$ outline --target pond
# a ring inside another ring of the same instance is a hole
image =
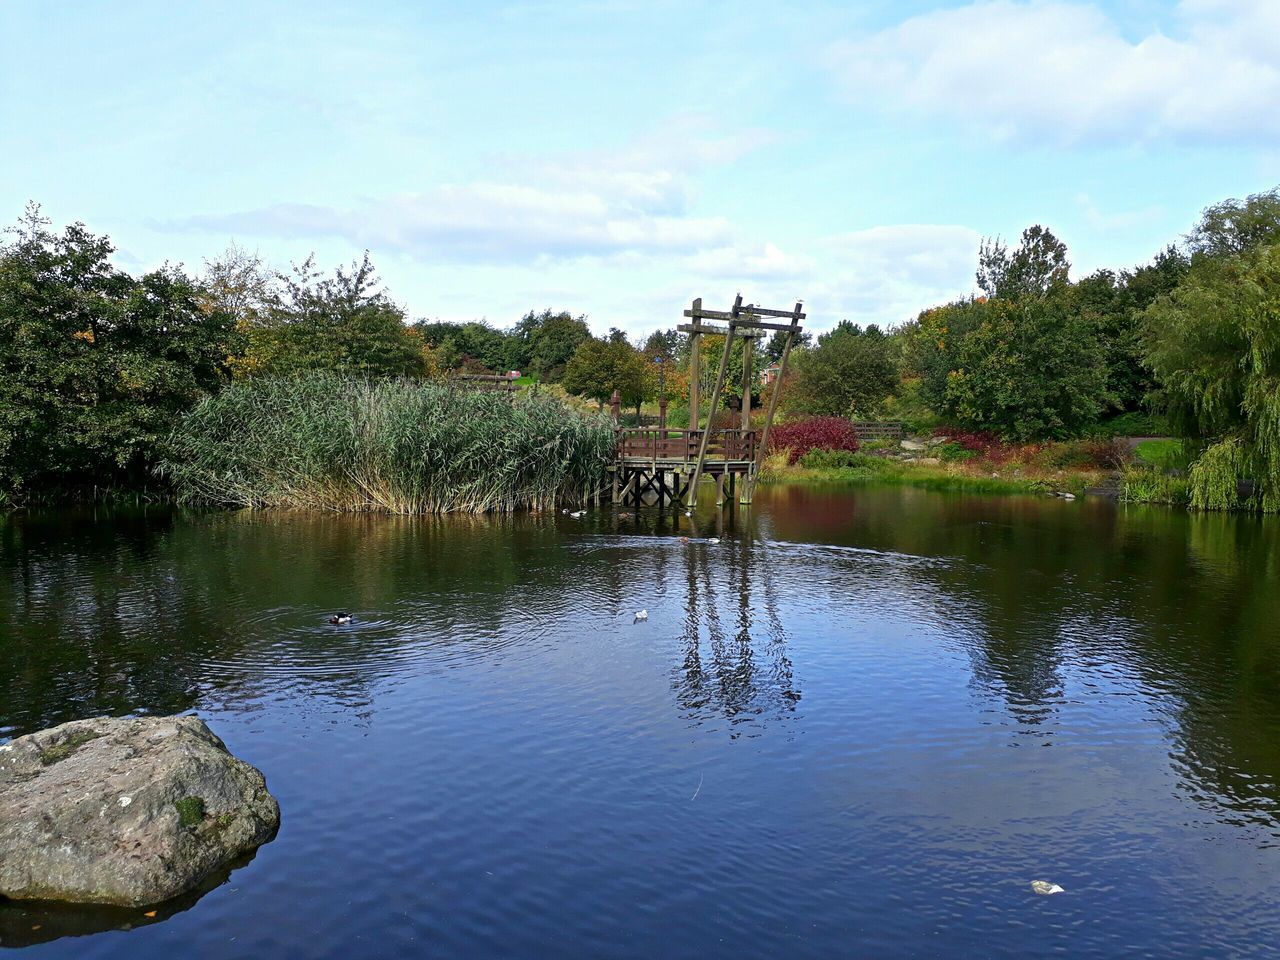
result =
[[[1271,956],[1280,931],[1280,524],[1265,520],[1029,497],[985,498],[910,490],[762,487],[754,509],[689,518],[615,515],[409,518],[270,513],[65,512],[0,519],[0,739],[92,714],[198,712],[240,757],[262,769],[283,810],[279,836],[212,890],[147,917],[0,909],[0,936],[32,958],[309,957],[1008,957]],[[1060,883],[1065,894],[1036,897],[1034,879]],[[347,627],[325,623],[340,608],[356,615]]]

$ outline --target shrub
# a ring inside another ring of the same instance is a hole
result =
[[[798,460],[801,466],[813,469],[835,469],[875,467],[887,463],[886,459],[843,449],[812,449]]]
[[[932,454],[947,462],[961,462],[973,459],[979,456],[977,452],[966,448],[959,443],[953,440],[937,446],[933,448]]]
[[[814,417],[774,426],[770,436],[771,449],[789,449],[789,462],[793,465],[812,450],[838,450],[857,452],[859,448],[858,436],[851,421],[837,417]]]

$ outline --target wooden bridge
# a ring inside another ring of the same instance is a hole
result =
[[[805,317],[800,301],[789,311],[743,305],[740,294],[729,311],[704,310],[699,297],[683,315],[692,321],[677,328],[690,335],[690,429],[670,429],[666,423],[667,397],[660,397],[658,423],[654,426],[631,428],[615,427],[617,442],[611,482],[613,502],[638,506],[654,504],[660,508],[682,503],[691,510],[696,505],[699,481],[705,476],[715,481],[718,505],[736,499],[743,503],[750,503],[767,444],[792,344],[802,330],[798,322]],[[752,393],[755,388],[752,359],[755,341],[771,329],[787,332],[777,378],[773,381],[763,430],[751,428]],[[720,404],[735,339],[743,342],[743,377],[740,427],[713,427]],[[723,335],[724,347],[708,408],[707,427],[701,426],[700,393],[700,337],[705,334]],[[611,405],[614,422],[618,424],[620,400],[615,392]],[[787,318],[789,323],[768,322],[765,318]],[[707,320],[727,321],[725,326],[709,324]]]

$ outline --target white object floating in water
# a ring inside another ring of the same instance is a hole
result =
[[[586,510],[579,510],[581,511],[572,512],[569,514],[573,519],[578,519],[585,515]]]
[[[648,611],[643,609],[635,613],[633,623],[643,621],[647,621],[648,617]]]
[[[721,543],[719,538],[709,538],[707,542],[713,545]]]
[[[1031,882],[1031,887],[1034,892],[1039,895],[1051,895],[1065,892],[1064,888],[1054,883],[1042,880],[1036,880]]]

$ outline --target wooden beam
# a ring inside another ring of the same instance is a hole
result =
[[[805,319],[807,315],[794,309],[784,310],[780,310],[750,305],[744,309],[742,313],[757,316],[763,316],[790,319],[794,318]]]
[[[733,343],[732,334],[737,315],[741,308],[742,295],[738,294],[732,309],[729,330],[730,335],[726,336],[716,382],[709,406],[707,429],[702,433],[698,456],[691,479],[687,507],[691,510],[696,506],[697,489],[706,455],[709,439],[712,432],[713,419],[719,404],[726,376]]]
[[[791,324],[785,324],[755,321],[744,319],[736,322],[735,326],[747,328],[753,330],[763,330],[786,331],[799,330],[798,326]]]
[[[723,336],[728,333],[728,327],[715,325],[697,323],[699,324],[682,324],[677,327],[677,331],[693,334],[702,334]],[[734,335],[743,338],[759,338],[764,336],[763,332],[752,329],[734,329]]]
[[[773,317],[789,319],[794,316],[795,310],[777,310],[748,306],[741,310],[736,319],[746,323],[753,317]],[[720,311],[696,309],[683,311],[683,316],[692,319],[703,319],[727,321],[733,317],[732,311]],[[804,319],[807,315],[801,312],[800,319]]]
[[[801,311],[802,302],[796,302],[790,332],[785,341],[779,367],[779,371],[773,385],[773,390],[771,394],[764,427],[756,453],[755,469],[747,488],[749,501],[754,499],[754,487],[764,460],[772,424],[775,415],[783,379],[785,375],[790,352],[797,333],[800,329],[799,320],[803,315]]]
[[[689,402],[689,428],[697,430],[699,424],[700,376],[700,331],[692,327],[680,326],[681,331],[690,333],[690,361],[691,365],[689,387],[690,391]],[[693,312],[701,310],[701,297],[693,300]]]

